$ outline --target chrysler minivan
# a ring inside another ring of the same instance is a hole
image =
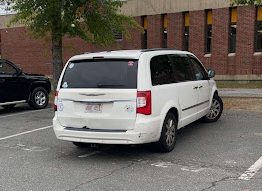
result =
[[[219,96],[215,81],[212,78],[216,75],[213,70],[206,70],[199,60],[191,53],[184,51],[180,51],[165,49],[149,49],[145,50],[127,50],[90,53],[74,56],[68,61],[63,70],[57,86],[55,101],[55,116],[53,120],[53,127],[57,138],[61,140],[69,141],[80,147],[88,143],[111,144],[139,144],[156,142],[158,147],[164,152],[169,152],[173,150],[175,145],[177,134],[177,130],[195,121],[200,119],[206,122],[216,122],[220,117],[223,110],[223,102]]]

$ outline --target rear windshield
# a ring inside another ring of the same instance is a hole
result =
[[[67,67],[61,84],[61,88],[93,88],[128,89],[137,89],[137,60],[82,60],[80,61],[73,61],[69,63]]]

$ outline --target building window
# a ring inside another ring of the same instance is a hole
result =
[[[189,47],[189,31],[190,19],[188,11],[187,13],[184,13],[184,43],[183,47],[184,47],[183,49],[187,51],[188,51]]]
[[[168,21],[166,13],[165,15],[162,15],[162,34],[163,32],[162,36],[163,34],[162,39],[162,46],[163,48],[167,48],[167,33],[168,33],[167,31]]]
[[[236,40],[237,24],[237,8],[234,8],[230,9],[230,23],[229,40],[229,53],[235,53],[236,49]]]
[[[144,31],[142,39],[142,47],[143,49],[147,49],[147,33],[148,25],[148,21],[146,16],[143,16],[142,19],[142,25],[144,29]]]
[[[211,54],[211,50],[212,34],[212,10],[208,10],[207,12],[206,10],[206,40],[205,53],[209,54],[210,52]]]
[[[257,52],[262,52],[262,6],[258,6],[260,7],[257,7],[257,14],[256,29],[256,34],[255,47]]]

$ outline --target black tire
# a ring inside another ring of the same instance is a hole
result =
[[[42,87],[38,87],[32,90],[34,91],[31,92],[29,104],[33,109],[43,109],[47,107],[49,101],[49,97],[47,91]]]
[[[91,146],[92,145],[88,143],[78,142],[72,142],[74,145],[80,148],[86,148]]]
[[[208,114],[202,118],[203,121],[207,123],[210,123],[218,121],[218,120],[221,116],[223,111],[223,102],[221,98],[217,95],[215,94],[212,100],[212,104],[210,110]]]
[[[7,105],[1,106],[6,110],[12,110],[15,106],[17,104],[12,104],[11,105]]]
[[[159,148],[161,152],[170,152],[174,149],[176,141],[177,131],[177,119],[175,115],[173,113],[169,112],[166,116],[166,117],[164,121],[160,138],[157,144],[158,144]]]

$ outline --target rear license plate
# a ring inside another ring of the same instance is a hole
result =
[[[86,113],[101,113],[102,111],[102,104],[90,104],[90,103],[86,105],[85,110]]]

